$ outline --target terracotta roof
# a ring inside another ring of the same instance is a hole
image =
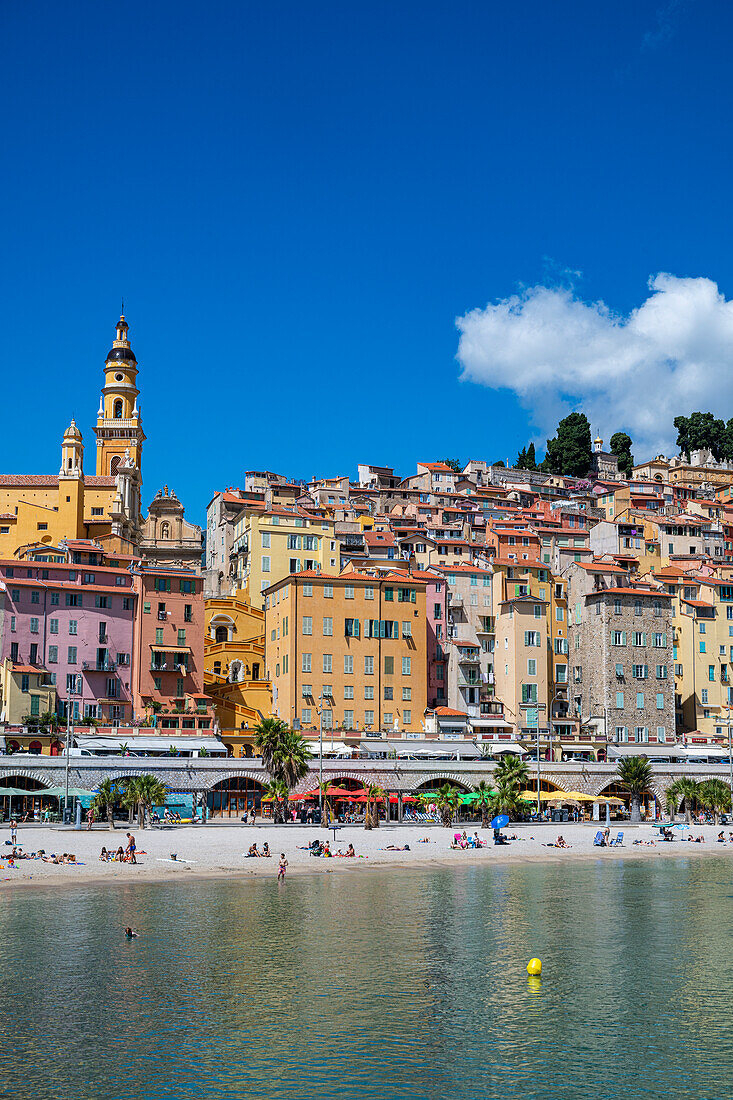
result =
[[[590,562],[588,563],[577,563],[581,568],[590,572],[608,572],[616,574],[623,573],[626,571],[620,566],[608,563],[600,563]]]
[[[704,601],[687,599],[683,599],[682,602],[690,606],[697,608],[713,609],[714,605],[710,603]]]
[[[436,707],[434,711],[435,715],[439,716],[467,718],[467,712],[463,712],[446,707]]]
[[[453,474],[457,473],[451,467],[444,463],[440,462],[420,462],[418,465],[431,471],[447,472]]]
[[[13,672],[26,673],[43,673],[47,671],[45,668],[37,666],[14,664],[13,667]]]
[[[396,546],[394,536],[391,531],[364,531],[364,538],[366,545],[372,547],[381,546],[392,547]]]
[[[633,587],[611,587],[607,588],[595,590],[586,594],[586,598],[599,595],[615,595],[620,594],[638,596],[650,596],[669,599],[672,600],[672,595],[662,590]]]

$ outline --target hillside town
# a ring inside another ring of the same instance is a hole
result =
[[[422,458],[411,472],[360,462],[354,471],[300,481],[286,473],[250,469],[233,478],[239,484],[210,490],[205,531],[189,521],[173,488],[156,486],[143,515],[143,429],[137,362],[122,315],[104,365],[96,425],[94,473],[85,472],[85,438],[73,419],[62,436],[57,474],[0,474],[0,732],[5,753],[63,754],[68,737],[75,752],[118,753],[121,744],[151,754],[253,756],[255,727],[266,717],[277,717],[332,757],[476,759],[514,753],[550,761],[605,762],[639,751],[648,756],[727,755],[733,667],[733,464],[704,447],[633,464],[629,450],[588,438],[587,468],[570,475],[536,465],[533,446],[520,452],[518,463]]]

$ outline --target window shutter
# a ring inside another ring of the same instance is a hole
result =
[[[622,645],[626,646],[627,644],[627,633],[626,631],[622,631]]]

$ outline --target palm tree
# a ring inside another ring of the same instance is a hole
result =
[[[666,789],[665,796],[665,807],[670,820],[674,821],[682,796],[679,786],[680,781],[676,780]]]
[[[518,791],[526,786],[529,780],[529,767],[525,761],[513,755],[503,755],[494,768],[493,777],[497,784],[502,783],[515,786]]]
[[[262,758],[263,764],[273,779],[284,784],[286,788],[283,809],[283,820],[287,819],[289,791],[308,773],[312,755],[305,740],[300,733],[290,729],[284,722],[276,718],[262,719],[255,731],[254,743]]]
[[[327,828],[331,818],[331,810],[327,795],[331,785],[330,781],[325,780],[317,784],[317,788],[320,794],[320,798],[322,809],[321,825]]]
[[[274,757],[282,736],[288,729],[286,723],[277,718],[264,718],[254,729],[254,745],[261,756],[264,768],[272,774]]]
[[[268,785],[266,792],[269,797],[273,800],[273,819],[275,823],[280,823],[284,820],[283,807],[283,801],[287,798],[288,792],[287,786],[281,780],[272,780]]]
[[[110,830],[114,830],[113,810],[116,803],[120,800],[121,792],[117,782],[106,778],[99,786],[91,804],[94,811],[99,817],[106,816]]]
[[[481,811],[482,828],[488,828],[489,822],[489,812],[491,805],[491,799],[493,791],[492,786],[482,779],[474,788],[478,796],[474,804]]]
[[[137,778],[139,798],[140,827],[144,829],[146,825],[146,815],[149,815],[153,807],[164,805],[168,791],[167,785],[151,774],[145,774]]]
[[[712,778],[701,782],[698,786],[698,795],[700,803],[707,809],[712,810],[715,824],[717,826],[719,812],[727,812],[731,806],[731,792],[729,786],[719,778]]]
[[[647,758],[637,756],[633,756],[619,760],[618,771],[619,782],[622,788],[628,791],[631,796],[631,815],[630,819],[632,823],[639,823],[641,819],[640,812],[640,806],[641,796],[651,788],[651,765]]]
[[[510,817],[514,817],[520,812],[522,799],[516,781],[497,781],[496,788],[489,801],[488,811],[493,816],[504,814]]]
[[[443,825],[446,827],[451,827],[460,796],[460,791],[449,783],[445,783],[438,789],[435,801],[440,813]]]
[[[385,792],[379,785],[371,784],[367,787],[367,801],[366,805],[364,826],[365,830],[369,830],[373,828],[378,828],[380,823],[379,807],[378,800],[385,796]],[[374,805],[372,809],[372,802]]]
[[[684,799],[685,813],[687,823],[691,825],[691,819],[693,804],[699,800],[699,784],[693,779],[688,777],[684,777],[677,780],[673,785],[677,790],[679,798]]]

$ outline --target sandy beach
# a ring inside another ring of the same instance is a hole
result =
[[[525,862],[568,862],[585,859],[654,858],[733,854],[733,844],[716,842],[718,830],[715,826],[694,826],[688,831],[675,830],[676,841],[650,843],[658,832],[649,825],[623,826],[624,847],[602,848],[592,846],[597,827],[586,825],[520,824],[506,828],[505,835],[518,837],[505,846],[494,846],[492,831],[466,827],[470,836],[475,831],[489,846],[480,849],[454,850],[450,846],[456,828],[391,826],[368,832],[357,826],[344,826],[337,831],[335,843],[332,831],[306,826],[175,826],[132,830],[138,846],[137,865],[99,861],[101,848],[125,846],[127,828],[119,827],[113,833],[104,827],[80,831],[59,827],[20,826],[18,842],[26,852],[74,853],[76,865],[57,865],[39,860],[21,860],[12,868],[7,861],[9,831],[6,825],[0,833],[0,890],[26,885],[66,885],[95,882],[115,884],[143,881],[188,880],[200,877],[276,877],[279,853],[284,852],[288,861],[288,877],[304,873],[357,873],[375,869],[434,866],[457,867]],[[345,851],[352,842],[357,858],[313,858],[306,847],[315,839],[329,840],[332,852]],[[254,842],[260,850],[266,840],[273,854],[271,858],[246,858],[245,853]],[[559,848],[551,846],[560,833],[571,847]],[[705,843],[687,842],[686,837],[704,836]]]

